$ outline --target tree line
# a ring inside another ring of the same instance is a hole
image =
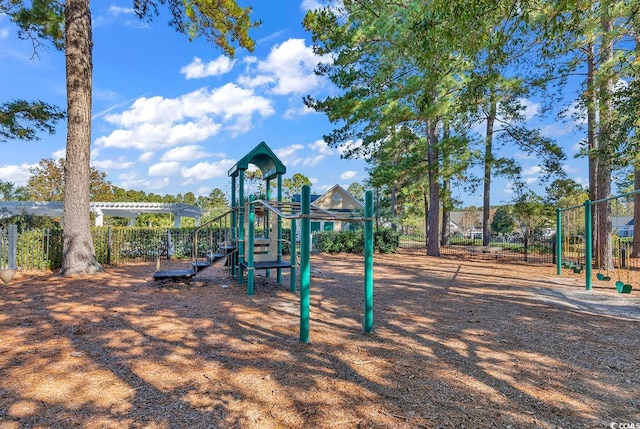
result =
[[[331,147],[347,146],[346,157],[366,156],[370,163],[371,183],[390,199],[392,217],[411,207],[421,204],[428,236],[428,255],[438,256],[440,244],[448,241],[449,212],[458,202],[450,191],[453,182],[472,192],[483,193],[483,245],[489,245],[490,231],[491,184],[495,176],[509,177],[515,193],[514,203],[527,206],[543,200],[528,187],[522,176],[522,166],[513,154],[517,151],[539,160],[540,178],[547,183],[569,179],[562,167],[566,155],[558,143],[527,123],[527,99],[540,100],[539,116],[547,114],[558,106],[567,106],[558,121],[569,120],[572,113],[580,116],[581,156],[588,158],[589,198],[596,201],[611,196],[612,176],[632,176],[636,188],[640,188],[640,152],[638,148],[638,85],[640,41],[640,3],[620,0],[592,1],[505,0],[431,1],[341,0],[307,13],[303,25],[311,32],[316,54],[331,55],[333,62],[320,64],[315,72],[328,78],[342,91],[324,98],[305,97],[307,106],[326,115],[334,127],[324,138]],[[595,246],[604,265],[611,264],[611,203],[598,204],[595,215]],[[485,128],[480,138],[472,130],[481,124]],[[568,83],[577,84],[578,92],[574,94]],[[634,206],[640,211],[640,200]]]
[[[204,213],[201,222],[206,222],[222,214],[230,209],[229,198],[221,188],[215,188],[206,195],[195,195],[192,191],[177,195],[149,193],[138,190],[128,190],[112,184],[108,179],[106,173],[91,166],[89,188],[90,202],[142,202],[165,203],[182,203],[201,207]],[[65,159],[44,158],[36,165],[29,168],[29,178],[24,186],[16,186],[13,182],[0,180],[0,201],[63,201],[65,184],[64,177]],[[302,173],[296,173],[282,181],[283,198],[288,201],[295,195],[300,193],[304,185],[312,186],[310,179]],[[247,172],[246,182],[247,192],[259,198],[265,198],[265,184],[259,170]],[[142,226],[172,227],[173,221],[168,214],[141,214],[137,219],[137,225]],[[27,227],[50,226],[59,226],[59,223],[31,216],[20,216],[21,224]],[[355,197],[364,200],[364,187],[358,183],[353,183],[348,187]],[[113,217],[107,220],[109,225],[128,226],[129,219]],[[185,219],[186,227],[195,221],[191,219]]]

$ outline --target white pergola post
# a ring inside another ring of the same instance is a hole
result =
[[[97,209],[98,210],[94,210],[95,218],[95,225],[96,227],[100,227],[104,226],[104,214],[101,210]]]

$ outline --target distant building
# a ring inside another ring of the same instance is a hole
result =
[[[333,186],[322,195],[311,195],[311,205],[312,210],[315,208],[321,211],[334,213],[337,219],[339,217],[351,216],[355,217],[364,215],[364,205],[338,184]],[[311,232],[322,231],[337,231],[350,230],[358,226],[351,222],[345,222],[335,219],[328,220],[320,219],[311,219]],[[300,194],[292,196],[292,202],[301,202]]]
[[[634,230],[634,221],[633,217],[627,217],[612,217],[612,226],[614,234],[616,234],[620,237],[632,237]]]
[[[90,202],[90,210],[95,216],[95,226],[103,226],[104,216],[113,216],[130,218],[130,226],[135,226],[136,218],[143,213],[150,213],[154,214],[171,213],[174,217],[174,226],[178,229],[181,225],[181,217],[194,217],[196,226],[199,226],[202,213],[201,207],[180,203],[160,203],[138,202]],[[39,216],[46,216],[60,218],[63,222],[63,202],[17,201],[0,201],[0,218],[13,216],[23,213],[27,213]]]

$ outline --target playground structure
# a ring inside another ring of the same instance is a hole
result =
[[[556,210],[556,245],[557,253],[556,262],[557,274],[562,275],[563,268],[568,269],[577,274],[585,274],[585,290],[591,290],[594,278],[594,262],[596,271],[595,279],[601,281],[611,281],[616,274],[615,288],[620,293],[630,293],[632,289],[631,278],[633,269],[631,256],[633,251],[632,242],[615,236],[610,222],[598,215],[599,209],[611,210],[611,202],[640,194],[640,189],[631,192],[593,201],[588,200],[581,204]]]
[[[193,238],[192,269],[186,270],[160,271],[158,262],[154,279],[191,278],[202,270],[222,260],[238,284],[247,284],[247,295],[254,295],[256,270],[264,270],[267,277],[276,269],[276,282],[282,283],[282,269],[290,269],[290,291],[295,292],[298,277],[300,294],[300,342],[308,342],[309,330],[311,220],[335,221],[348,223],[355,222],[364,223],[364,315],[363,330],[370,333],[373,329],[373,197],[370,191],[366,192],[364,215],[326,210],[312,205],[309,186],[302,187],[301,202],[282,202],[282,178],[287,169],[266,144],[262,142],[228,171],[232,181],[231,210],[202,225],[195,230]],[[260,169],[265,185],[265,199],[256,199],[245,195],[245,173],[251,163]],[[285,240],[282,234],[284,221],[291,221],[291,240]],[[276,180],[276,200],[271,199],[271,183]],[[283,256],[283,246],[286,242],[289,246],[290,255],[286,260]],[[263,229],[256,228],[257,217],[262,220]],[[300,243],[298,259],[297,239],[299,235]],[[297,274],[298,263],[301,270]]]

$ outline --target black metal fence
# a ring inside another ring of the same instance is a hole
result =
[[[492,237],[489,246],[483,246],[480,238],[472,238],[452,237],[449,244],[440,246],[441,255],[454,255],[468,257],[491,257],[511,261],[517,261],[535,263],[555,263],[555,237],[540,237],[528,240],[518,237]],[[400,235],[400,248],[411,249],[426,249],[427,238],[425,233],[414,233],[410,235]]]
[[[92,229],[93,241],[97,259],[101,264],[112,265],[120,265],[135,262],[153,262],[160,258],[192,258],[195,228],[143,228],[121,227],[97,227]],[[521,261],[535,263],[555,263],[555,240],[551,238],[540,238],[526,242],[521,239],[515,238],[494,237],[489,247],[481,246],[481,240],[475,239],[452,238],[451,244],[441,247],[441,254],[469,257],[492,257],[512,261]],[[63,230],[51,229],[18,230],[16,255],[17,267],[23,270],[39,270],[56,269],[62,266]],[[205,254],[210,251],[215,251],[215,247],[221,236],[228,236],[229,232],[213,225],[198,232],[198,254]],[[411,249],[426,249],[426,236],[420,233],[409,235],[401,235],[399,242],[400,248]],[[289,229],[283,229],[283,253],[287,254],[289,249],[288,242],[290,233]],[[0,247],[4,246],[5,240],[0,240]],[[0,255],[7,250],[0,249]]]
[[[112,265],[119,265],[135,262],[152,262],[159,258],[175,257],[180,258],[191,258],[193,251],[193,235],[195,228],[168,229],[164,228],[101,227],[92,228],[92,236],[97,259],[101,264]],[[43,270],[60,268],[62,264],[63,236],[63,231],[59,229],[18,230],[16,258],[18,268],[25,270]],[[212,245],[212,237],[221,235],[216,228],[205,228],[199,232],[198,243],[200,253],[206,252]],[[4,246],[6,240],[0,240],[0,247]],[[0,253],[5,252],[0,249]]]

